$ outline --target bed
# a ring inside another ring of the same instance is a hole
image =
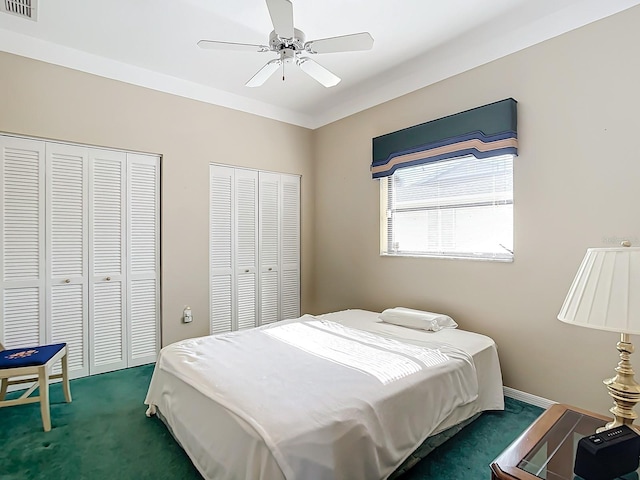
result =
[[[318,316],[306,316],[244,331],[185,340],[162,348],[156,364],[145,402],[148,416],[158,414],[204,478],[220,480],[249,480],[340,479],[359,480],[386,479],[407,465],[411,455],[431,437],[468,422],[483,411],[504,409],[501,374],[495,343],[488,337],[458,329],[429,332],[381,322],[377,313],[361,310],[347,310]]]

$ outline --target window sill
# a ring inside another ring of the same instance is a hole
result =
[[[513,257],[509,258],[489,257],[473,256],[466,256],[462,255],[458,256],[452,255],[423,254],[416,254],[402,253],[394,254],[381,252],[379,256],[384,257],[416,258],[433,259],[456,260],[465,260],[487,262],[513,263],[514,259]]]

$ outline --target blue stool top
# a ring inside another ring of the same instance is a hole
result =
[[[11,349],[0,351],[0,369],[15,368],[33,366],[39,366],[43,365],[47,362],[55,355],[66,346],[66,343],[55,344]]]

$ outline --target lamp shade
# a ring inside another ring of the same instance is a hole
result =
[[[621,247],[619,248],[592,248],[588,249],[557,318],[564,322],[591,328],[629,334],[640,334],[640,248]]]

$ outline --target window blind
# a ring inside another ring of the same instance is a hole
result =
[[[510,261],[513,257],[513,155],[496,156],[479,160],[473,155],[398,169],[394,174],[381,180],[383,207],[386,220],[386,236],[383,235],[382,254],[392,255],[441,256],[467,258],[484,258]]]

